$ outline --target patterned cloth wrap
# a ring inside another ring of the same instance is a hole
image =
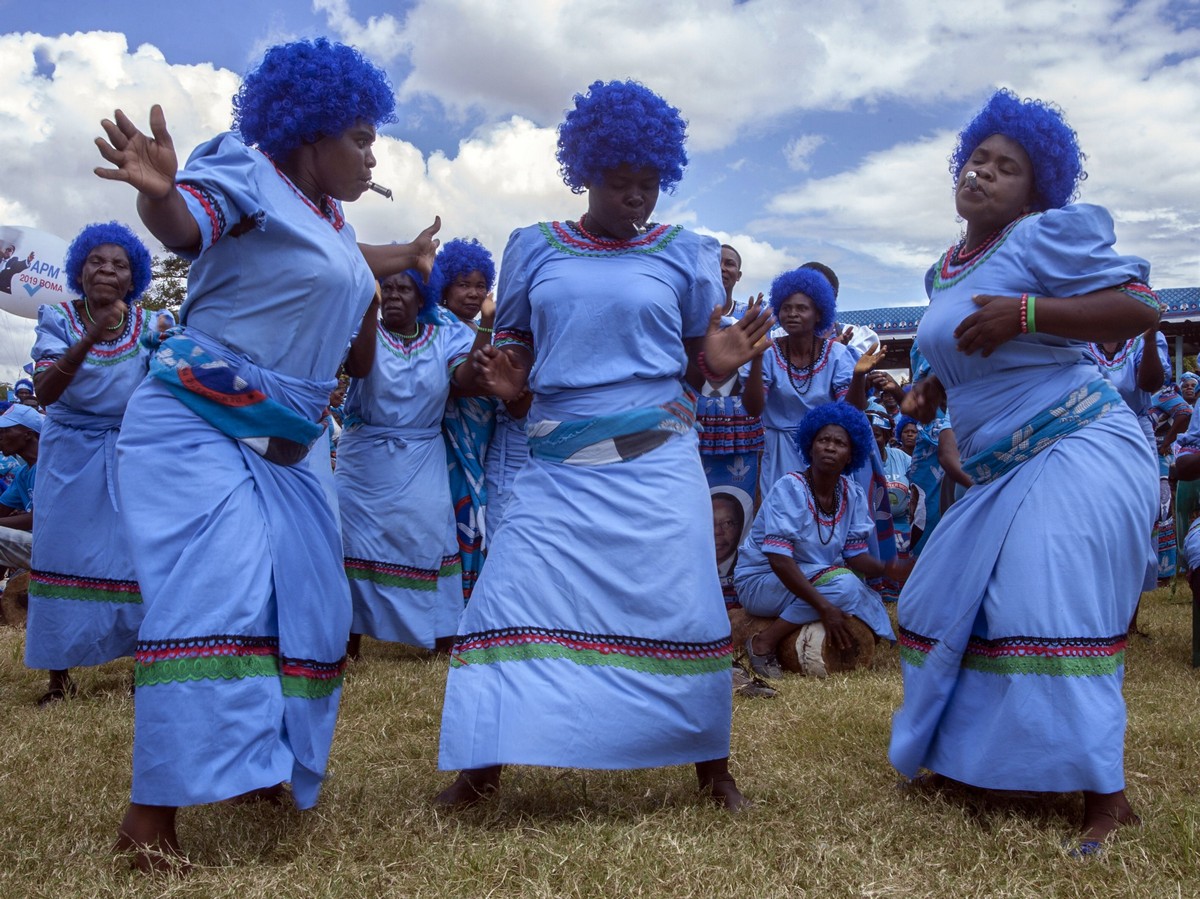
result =
[[[1109,380],[1102,378],[1090,383],[1080,390],[1073,391],[1056,404],[1033,418],[1019,430],[963,462],[963,470],[978,484],[989,484],[1067,435],[1104,415],[1123,400]]]
[[[223,358],[216,347],[205,346],[186,334],[182,327],[177,326],[164,332],[148,330],[142,339],[144,345],[157,351],[151,361],[149,374],[163,382],[183,404],[221,432],[240,441],[270,462],[282,465],[293,465],[302,461],[315,441],[323,432],[323,425],[305,418],[253,387],[240,377],[233,358]]]
[[[695,394],[688,388],[676,400],[662,405],[631,410],[616,414],[569,422],[544,420],[526,425],[530,453],[538,458],[573,465],[603,465],[634,459],[658,447],[673,436],[691,431],[695,424]]]

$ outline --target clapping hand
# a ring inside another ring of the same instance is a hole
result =
[[[728,327],[721,328],[722,307],[718,306],[712,312],[704,339],[704,350],[706,366],[710,371],[726,375],[731,374],[746,362],[760,355],[769,345],[769,333],[775,322],[774,316],[764,305],[761,293],[756,298],[752,299],[744,316]]]

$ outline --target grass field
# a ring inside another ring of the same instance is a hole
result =
[[[885,755],[891,714],[901,696],[896,650],[882,650],[875,668],[821,681],[788,675],[776,700],[736,700],[733,727],[733,769],[756,809],[735,818],[696,799],[693,770],[682,768],[614,773],[517,768],[506,771],[503,795],[473,810],[437,812],[428,801],[451,777],[435,768],[445,663],[402,648],[369,642],[348,675],[329,777],[318,809],[306,813],[266,806],[205,806],[180,812],[179,836],[195,867],[187,878],[146,878],[108,853],[129,789],[132,718],[128,660],[76,673],[80,697],[45,710],[34,707],[44,676],[22,667],[23,632],[0,628],[0,719],[5,757],[0,767],[0,896],[313,897],[424,896],[458,897],[627,896],[847,897],[854,896],[1200,896],[1200,675],[1190,667],[1190,607],[1184,586],[1175,597],[1165,588],[1147,596],[1140,621],[1153,640],[1135,639],[1128,655],[1127,793],[1146,823],[1122,830],[1101,856],[1076,862],[1062,848],[1082,809],[1080,796],[1002,801],[965,795],[945,797],[901,789]]]

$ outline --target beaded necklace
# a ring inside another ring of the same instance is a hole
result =
[[[113,326],[106,326],[106,330],[115,332],[123,328],[126,318],[126,313],[122,312],[121,318],[117,324]],[[83,303],[88,320],[93,324],[96,323],[90,311],[88,299],[85,295]]]
[[[945,289],[959,282],[996,252],[1018,224],[1030,215],[1035,215],[1040,213],[1030,213],[1019,217],[1009,224],[988,236],[983,242],[970,251],[963,251],[965,237],[945,252],[940,263],[934,270],[933,285],[934,289]]]
[[[817,528],[817,535],[822,545],[828,545],[831,541],[837,524],[838,514],[842,500],[842,486],[840,477],[836,480],[832,510],[823,507],[816,493],[810,468],[805,470],[804,475],[817,512],[814,516]],[[829,520],[829,534],[823,537],[821,531],[822,514]]]
[[[818,339],[814,334],[812,341],[810,361],[803,367],[793,366],[790,356],[791,344],[791,336],[786,337],[787,344],[785,348],[784,359],[789,381],[797,394],[804,396],[811,390],[813,369],[818,360],[818,350],[819,343]],[[796,383],[796,372],[798,372],[802,382],[803,388]]]

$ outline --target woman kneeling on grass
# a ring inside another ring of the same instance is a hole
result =
[[[895,559],[885,563],[867,553],[867,538],[874,525],[862,487],[846,476],[869,461],[874,434],[863,413],[841,401],[818,406],[804,417],[795,433],[795,445],[809,467],[783,475],[771,489],[740,552],[735,578],[739,599],[749,614],[776,619],[744,644],[753,670],[762,677],[779,678],[782,674],[775,647],[806,623],[822,621],[831,646],[838,651],[852,650],[855,641],[849,629],[850,616],[860,619],[879,637],[894,640],[891,624],[880,597],[855,575],[903,580],[912,563]]]

